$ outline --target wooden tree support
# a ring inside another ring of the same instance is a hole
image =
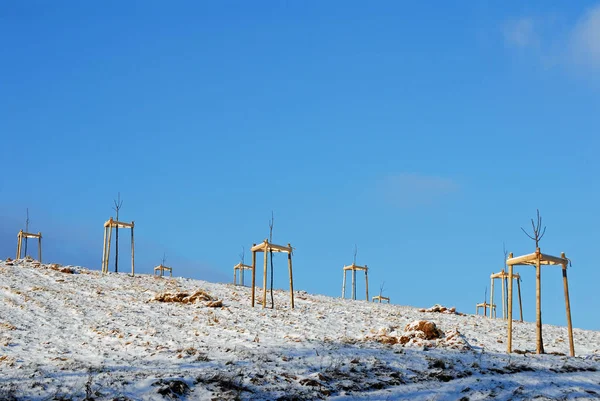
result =
[[[354,264],[343,267],[343,279],[342,294],[342,298],[345,298],[346,288],[346,273],[351,270],[352,274],[352,299],[356,301],[356,271],[364,271],[365,275],[366,302],[368,302],[369,298],[368,273],[368,269],[367,265],[363,266],[359,266]]]
[[[372,302],[374,302],[379,301],[377,302],[382,303],[382,301],[387,301],[388,305],[390,303],[390,299],[389,297],[381,296],[377,295],[377,296],[372,297]]]
[[[234,266],[234,279],[233,281],[234,285],[244,285],[243,275],[243,271],[246,270],[252,270],[252,266],[247,265],[243,264],[241,262]],[[240,273],[239,278],[239,284],[238,281],[237,276],[238,270]]]
[[[168,267],[161,264],[161,265],[155,267],[154,269],[154,273],[155,277],[157,275],[157,271],[159,272],[158,276],[162,277],[164,276],[164,272],[167,271],[170,273],[170,277],[172,277],[172,267]]]
[[[268,253],[273,252],[288,253],[288,262],[289,278],[290,292],[291,308],[294,309],[293,277],[292,264],[292,257],[293,249],[289,242],[287,246],[278,245],[270,243],[266,238],[261,244],[253,244],[251,249],[252,255],[252,264],[251,268],[252,272],[252,292],[251,304],[254,308],[255,300],[256,266],[256,253],[260,252],[264,253],[263,287],[263,291],[262,304],[264,309],[266,307],[267,289],[267,269]]]
[[[564,253],[561,253],[561,257],[557,257],[541,253],[539,246],[534,253],[514,258],[511,252],[507,261],[509,269],[509,296],[508,303],[507,352],[512,353],[512,321],[513,275],[513,266],[522,265],[536,266],[536,332],[537,342],[536,350],[538,354],[544,353],[542,333],[541,304],[541,265],[562,265],[562,271],[568,330],[570,356],[575,356],[572,327],[571,314],[569,296],[567,274],[567,266],[569,262]]]
[[[18,240],[17,247],[16,259],[20,259],[22,251],[22,243],[24,239],[29,238],[38,238],[38,262],[42,263],[42,235],[40,231],[37,234],[25,232],[22,230],[20,230],[17,236]],[[28,255],[23,255],[26,256]]]
[[[134,220],[130,223],[122,222],[114,220],[112,217],[104,223],[104,241],[103,246],[102,269],[102,274],[108,273],[108,269],[110,253],[110,249],[112,236],[112,228],[131,228],[131,274],[132,278],[135,274],[134,265]]]
[[[490,318],[492,315],[496,316],[496,305],[494,304],[490,304],[486,302],[482,303],[480,303],[476,304],[476,315],[479,315],[479,310],[483,308],[483,316],[487,316],[487,311],[489,308],[490,312]]]
[[[508,318],[506,312],[508,308],[507,302],[508,298],[508,289],[506,288],[505,281],[508,279],[509,275],[503,268],[502,271],[498,273],[493,273],[490,277],[491,281],[490,304],[494,304],[494,287],[495,279],[500,279],[502,287],[502,318],[504,319]],[[520,321],[523,322],[522,302],[520,288],[520,275],[517,273],[513,274],[513,279],[517,280],[518,290],[519,288],[518,295],[520,310]],[[490,319],[492,316],[490,312]]]

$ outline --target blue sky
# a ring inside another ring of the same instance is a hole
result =
[[[358,249],[357,264],[368,264],[372,295],[385,282],[384,292],[394,303],[427,307],[437,302],[471,314],[489,286],[489,275],[502,269],[503,243],[514,254],[532,253],[535,245],[521,232],[539,207],[547,227],[541,251],[557,255],[564,251],[574,262],[569,274],[574,326],[600,330],[600,298],[594,296],[600,277],[597,261],[600,189],[597,185],[600,112],[600,3],[588,2],[558,6],[543,2],[408,4],[400,2],[177,2],[24,2],[0,2],[0,129],[3,164],[0,192],[0,257],[13,257],[17,231],[24,226],[26,207],[30,210],[32,232],[43,231],[45,260],[100,268],[102,223],[114,214],[111,208],[119,191],[123,199],[122,220],[136,221],[136,270],[149,273],[165,254],[176,275],[228,282],[241,252],[268,236],[271,211],[275,213],[274,242],[294,245],[295,288],[335,296],[341,294],[342,266],[352,262],[355,243]],[[559,268],[543,268],[543,320],[549,324],[566,324]],[[522,267],[525,319],[534,320],[535,269]],[[275,285],[283,288],[288,284],[285,256],[275,257]],[[120,264],[125,269],[129,256],[122,250]]]

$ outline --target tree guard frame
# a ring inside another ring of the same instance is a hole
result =
[[[153,275],[156,276],[163,277],[164,275],[164,271],[168,271],[170,273],[170,277],[172,277],[172,267],[168,267],[161,264],[153,268]],[[158,276],[155,272],[160,271],[160,273]]]
[[[491,281],[490,304],[495,306],[494,303],[494,287],[495,279],[500,279],[502,286],[502,318],[507,320],[507,311],[508,307],[507,303],[508,295],[508,289],[506,284],[505,286],[505,279],[508,279],[509,275],[503,268],[500,272],[496,273],[492,273],[490,276]],[[518,273],[514,273],[512,278],[517,280],[518,292],[520,315],[520,321],[523,322],[523,314],[521,292],[520,280],[520,276]],[[491,313],[490,314],[490,318],[492,318]]]
[[[377,299],[378,303],[382,303],[382,301],[387,301],[388,305],[390,302],[390,298],[388,297],[377,295],[372,297],[372,301],[374,304]]]
[[[25,232],[21,229],[17,235],[18,242],[17,245],[16,259],[20,259],[22,250],[22,243],[24,239],[29,238],[38,238],[38,261],[42,264],[42,232],[36,233],[38,234]]]
[[[492,317],[492,313],[495,317],[496,315],[496,305],[494,304],[490,304],[486,302],[482,302],[484,303],[480,303],[476,304],[476,315],[479,315],[479,312],[480,308],[483,308],[483,316],[487,318],[487,311],[489,308],[490,312],[490,318]]]
[[[240,262],[233,267],[234,271],[234,275],[233,284],[236,285],[244,285],[244,278],[243,274],[244,270],[252,270],[252,266],[244,264]],[[240,273],[239,277],[240,279],[238,284],[238,281],[237,274],[238,270]]]
[[[507,344],[507,352],[512,353],[512,324],[513,272],[513,266],[519,266],[523,265],[536,266],[536,321],[537,341],[536,353],[540,354],[544,353],[542,333],[541,306],[541,265],[561,265],[564,291],[569,341],[569,348],[570,356],[575,356],[571,315],[567,274],[567,266],[569,262],[564,252],[558,257],[553,256],[541,253],[540,249],[538,246],[534,253],[521,256],[515,258],[511,252],[506,262],[509,268],[509,294],[508,317],[507,335],[508,339]]]
[[[135,276],[134,263],[134,220],[130,223],[123,222],[117,221],[110,217],[111,218],[104,223],[104,241],[103,246],[102,269],[102,274],[106,274],[109,272],[108,269],[110,253],[110,249],[112,236],[112,228],[127,228],[131,229],[131,277]]]
[[[252,281],[251,302],[251,306],[254,307],[255,301],[256,266],[256,255],[259,251],[264,253],[263,287],[263,295],[262,304],[264,309],[266,307],[267,289],[267,269],[268,253],[273,252],[288,253],[288,264],[289,276],[290,292],[291,308],[294,309],[293,277],[292,262],[292,257],[293,249],[289,242],[287,246],[278,245],[270,243],[266,238],[261,244],[253,244],[251,249],[252,255]]]
[[[356,271],[365,271],[365,281],[366,299],[367,303],[369,301],[368,280],[368,265],[363,266],[359,266],[354,263],[350,265],[343,267],[343,276],[342,295],[342,299],[345,299],[346,285],[346,276],[347,271],[352,271],[352,299],[356,301]]]

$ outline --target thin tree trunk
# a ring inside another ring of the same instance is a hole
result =
[[[541,272],[540,257],[538,253],[538,259],[536,265],[536,316],[537,346],[537,350],[536,350],[538,354],[543,354],[544,352],[542,330],[542,324],[541,301]],[[539,247],[538,252],[539,254]]]

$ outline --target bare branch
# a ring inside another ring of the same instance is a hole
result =
[[[530,235],[521,227],[521,229],[527,236],[533,240],[535,240],[535,238]]]
[[[242,247],[242,251],[239,255],[240,259],[242,264],[244,264],[245,254],[245,249],[243,245]]]
[[[115,237],[115,272],[118,272],[118,268],[119,246],[119,232],[118,225],[115,229],[116,236]],[[114,204],[113,210],[115,210],[116,214],[116,220],[119,221],[119,210],[121,209],[123,202],[120,198],[120,192],[118,192],[118,198],[117,200],[113,200]]]
[[[544,227],[544,228],[540,236],[539,235],[539,239],[540,241],[543,237],[546,231],[546,227]]]
[[[118,217],[119,211],[121,209],[123,202],[120,198],[120,191],[118,194],[118,198],[117,200],[113,200],[114,204],[113,211],[114,209],[117,215],[116,217],[118,221]]]
[[[545,234],[546,230],[545,225],[542,230],[542,221],[543,221],[538,209],[536,209],[537,225],[535,220],[531,218],[532,230],[532,235],[528,234],[521,226],[522,231],[531,239],[535,241],[536,249],[539,248],[539,242]]]
[[[355,243],[354,250],[353,264],[356,264],[357,250],[357,246]]]

